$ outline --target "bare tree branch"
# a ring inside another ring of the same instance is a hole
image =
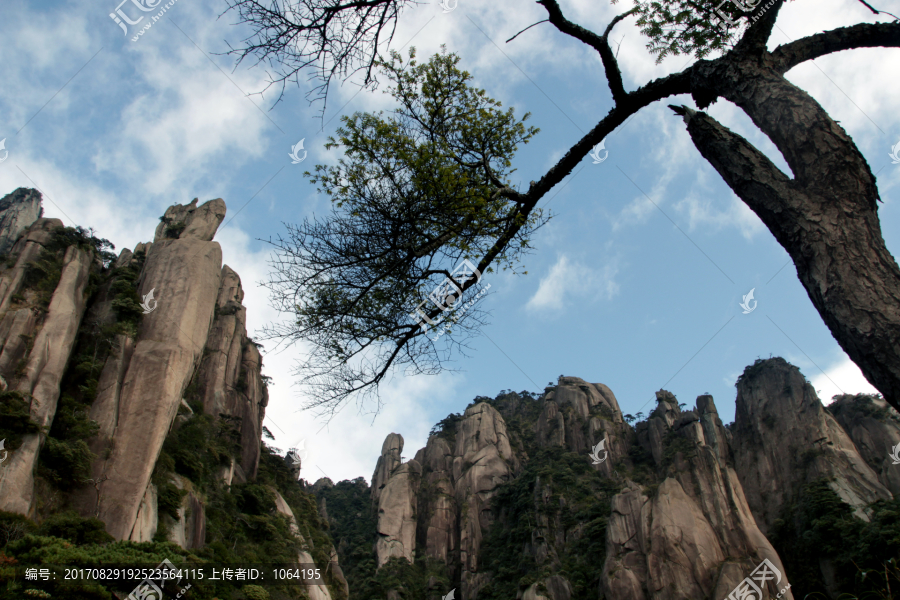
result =
[[[539,0],[538,4],[542,5],[548,11],[549,20],[558,30],[579,40],[595,49],[600,55],[613,98],[617,104],[625,99],[625,93],[621,72],[618,66],[617,60],[610,47],[608,37],[615,25],[625,18],[635,13],[638,9],[634,8],[615,17],[601,36],[566,19],[556,0]]]
[[[232,48],[229,53],[238,56],[238,63],[252,56],[256,58],[256,64],[267,63],[275,69],[266,88],[276,85],[281,87],[276,104],[282,100],[287,83],[299,83],[298,74],[306,68],[314,71],[309,79],[320,81],[307,94],[310,103],[322,100],[322,114],[324,115],[330,85],[335,78],[345,80],[361,70],[364,74],[363,87],[377,84],[374,69],[380,48],[387,48],[396,32],[397,19],[407,4],[418,4],[417,0],[360,0],[345,2],[338,0],[226,0],[228,4],[226,11],[237,10],[241,22],[250,25],[254,31],[244,42],[241,48]]]

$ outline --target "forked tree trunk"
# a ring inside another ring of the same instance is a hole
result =
[[[793,179],[783,173],[756,148],[706,114],[674,107],[685,119],[688,131],[699,151],[720,174],[728,185],[762,220],[794,261],[799,278],[814,305],[839,344],[890,404],[900,411],[900,269],[885,245],[877,213],[878,192],[871,169],[849,136],[810,95],[799,89],[766,64],[767,55],[727,69],[713,63],[699,78],[699,89],[710,90],[709,96],[694,93],[701,109],[717,94],[740,106],[779,149],[794,174]]]

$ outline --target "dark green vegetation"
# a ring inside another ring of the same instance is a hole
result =
[[[2,391],[0,395],[0,439],[6,440],[4,446],[7,451],[15,451],[21,444],[23,435],[37,433],[41,427],[31,419],[30,414],[28,396],[20,392],[10,391]]]
[[[572,600],[586,600],[596,598],[605,551],[606,527],[610,509],[610,501],[622,486],[600,476],[583,456],[561,447],[541,448],[537,442],[534,429],[544,404],[533,393],[504,391],[494,399],[479,397],[472,404],[485,401],[502,413],[514,452],[528,456],[518,476],[500,487],[492,501],[496,521],[484,539],[479,562],[492,575],[492,581],[479,595],[479,599],[500,600],[512,598],[532,584],[552,575],[562,575],[572,584]],[[546,545],[559,562],[547,561],[540,564],[535,560],[536,547]],[[576,418],[570,407],[565,406],[566,420]]]
[[[324,500],[329,519],[326,525],[340,557],[341,567],[350,587],[350,600],[362,600],[375,597],[368,595],[380,586],[375,578],[376,570],[376,558],[373,550],[375,542],[377,521],[373,513],[371,499],[371,491],[364,478],[360,477],[352,481],[347,480],[339,482],[332,487],[317,486],[315,493],[320,502]]]
[[[610,510],[610,501],[621,486],[599,476],[583,457],[559,447],[538,450],[531,456],[522,473],[515,479],[500,487],[492,502],[498,509],[497,521],[485,538],[481,551],[481,564],[492,574],[493,580],[478,596],[487,600],[503,600],[516,597],[517,592],[551,575],[562,575],[573,585],[573,600],[586,600],[596,598],[605,554],[606,525]],[[554,546],[557,539],[569,540],[560,547],[555,547],[560,564],[538,564],[530,549],[537,543]]]
[[[830,597],[823,581],[821,567],[824,562],[834,573],[834,589],[840,592],[840,600],[855,598],[893,598],[900,589],[900,574],[896,566],[900,560],[900,499],[876,502],[871,506],[870,521],[866,522],[854,516],[851,509],[829,486],[827,480],[820,479],[807,485],[798,499],[787,507],[769,537],[784,564],[796,598],[802,598],[809,594],[816,598]],[[884,594],[892,588],[894,596]]]
[[[324,567],[330,559],[331,540],[318,514],[315,497],[303,491],[291,475],[282,458],[264,446],[257,482],[227,486],[220,482],[209,482],[194,489],[204,495],[207,533],[205,547],[191,551],[184,550],[160,536],[153,542],[116,542],[106,533],[102,522],[68,513],[52,516],[38,524],[20,515],[0,512],[0,599],[20,599],[24,589],[43,590],[53,598],[77,600],[112,600],[112,590],[129,593],[135,584],[119,587],[72,581],[24,582],[13,582],[11,569],[52,565],[94,567],[104,564],[155,566],[167,558],[177,566],[207,563],[236,565],[255,564],[294,563],[303,545],[292,533],[288,518],[276,512],[274,489],[278,490],[293,510],[299,531],[317,565]],[[235,592],[236,584],[227,582],[192,581],[192,588],[184,598],[202,600],[216,598],[251,599],[263,596],[253,587]],[[172,491],[174,487],[161,489],[160,512],[175,518],[182,494]],[[262,589],[274,600],[303,597],[303,585],[267,586]],[[215,451],[199,458],[202,465],[214,465]],[[332,585],[332,598],[343,600],[340,585]],[[334,583],[323,567],[326,583]],[[161,527],[167,521],[161,516]]]

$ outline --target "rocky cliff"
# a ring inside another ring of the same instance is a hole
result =
[[[816,592],[832,598],[863,586],[853,564],[880,564],[900,552],[884,524],[899,506],[888,489],[893,476],[886,463],[888,439],[898,438],[898,419],[880,400],[839,400],[829,413],[797,369],[778,358],[751,365],[738,382],[736,423],[725,427],[711,395],[699,395],[693,408],[682,406],[670,392],[659,390],[655,410],[642,422],[622,413],[614,393],[607,386],[565,376],[539,396],[506,392],[493,399],[479,397],[462,413],[443,419],[413,459],[402,463],[403,437],[395,432],[385,440],[369,490],[357,481],[316,486],[321,508],[326,504],[341,555],[355,556],[349,575],[351,598],[442,598],[452,589],[460,600],[541,599],[671,600],[738,597],[756,589],[767,598],[793,598]],[[372,563],[366,567],[364,546],[354,547],[347,520],[339,512],[355,494],[373,501]],[[812,540],[842,522],[848,540],[860,541],[855,551],[834,547],[797,553],[796,539]],[[817,519],[807,519],[804,509],[817,506]]]
[[[315,502],[277,455],[262,442],[264,413],[268,398],[259,345],[248,336],[240,276],[222,261],[222,250],[213,238],[227,211],[222,199],[171,206],[165,212],[152,240],[114,254],[110,243],[81,228],[64,227],[60,220],[41,218],[40,192],[20,189],[0,200],[0,248],[6,248],[0,273],[0,438],[6,443],[0,470],[0,528],[7,534],[3,550],[9,556],[30,556],[25,549],[55,544],[24,533],[74,531],[88,527],[113,548],[118,541],[144,544],[149,556],[165,547],[168,559],[180,551],[187,561],[316,563],[329,573],[325,584],[294,589],[291,598],[301,594],[321,600],[346,598],[347,592],[335,554],[315,510]],[[53,588],[54,597],[65,597],[70,590]],[[60,518],[70,525],[60,531]]]

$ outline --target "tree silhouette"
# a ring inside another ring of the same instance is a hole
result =
[[[417,372],[434,372],[442,367],[436,350],[420,340],[427,332],[409,324],[399,302],[383,297],[390,286],[412,306],[424,292],[412,288],[424,284],[426,272],[449,275],[449,267],[410,267],[410,256],[448,259],[471,257],[481,274],[498,262],[513,261],[528,247],[528,235],[544,220],[534,206],[600,142],[633,115],[654,102],[679,94],[690,94],[696,106],[670,106],[683,120],[694,145],[741,200],[758,215],[793,260],[799,279],[835,339],[890,404],[900,410],[900,268],[885,246],[877,213],[880,199],[873,172],[851,138],[818,102],[784,76],[797,65],[831,53],[862,47],[900,47],[900,22],[862,23],[816,34],[768,50],[767,43],[784,0],[774,0],[763,8],[752,2],[641,1],[613,19],[601,34],[568,20],[556,0],[539,0],[550,25],[594,49],[600,55],[614,104],[607,114],[526,190],[514,190],[490,160],[506,166],[518,142],[525,142],[534,130],[514,134],[502,128],[495,146],[490,135],[477,137],[482,148],[451,143],[455,135],[486,131],[480,112],[472,113],[473,120],[440,118],[447,128],[419,129],[417,140],[434,145],[445,181],[457,182],[450,205],[463,207],[455,220],[446,205],[451,195],[438,193],[431,173],[414,171],[415,164],[433,167],[426,156],[418,156],[401,183],[414,192],[403,209],[391,212],[361,192],[358,205],[336,205],[334,214],[320,226],[339,236],[355,211],[367,205],[376,214],[372,240],[389,231],[408,258],[379,246],[367,247],[367,236],[358,237],[346,265],[356,267],[362,255],[369,257],[367,279],[331,280],[324,270],[319,279],[286,279],[278,283],[302,283],[306,288],[294,287],[299,326],[280,333],[294,339],[309,337],[319,348],[317,371],[306,371],[307,378],[329,392],[314,402],[333,407],[353,392],[374,389],[392,366],[405,363]],[[415,3],[410,0],[295,0],[291,1],[229,0],[230,6],[255,31],[235,53],[241,60],[252,57],[281,67],[272,83],[285,83],[309,68],[321,83],[312,98],[325,99],[331,80],[363,70],[365,86],[376,86],[380,51],[391,41],[400,14]],[[656,58],[687,53],[700,58],[721,52],[717,58],[699,60],[684,70],[627,92],[608,37],[618,22],[635,16]],[[734,103],[775,144],[792,172],[783,174],[761,151],[702,111],[720,98]],[[347,301],[346,293],[332,297],[337,285],[348,285],[358,293],[354,303],[342,306],[358,317],[355,328],[339,330],[355,345],[372,342],[372,356],[349,352],[334,336],[331,322],[306,311],[310,297],[324,306]],[[418,96],[423,108],[457,101],[456,90],[426,76]],[[409,239],[405,226],[431,222],[430,213],[438,224]],[[396,56],[384,73],[396,83],[402,72]],[[302,268],[304,259],[287,254],[279,266]],[[457,322],[450,317],[455,332],[477,328],[478,321]],[[390,119],[371,123],[379,131],[392,136]],[[406,259],[407,275],[397,278],[397,263]],[[353,136],[340,141],[351,153]],[[389,180],[372,183],[381,187],[398,185]],[[300,227],[291,232],[302,237],[311,233]],[[885,14],[862,1],[874,15]],[[371,337],[362,327],[382,333]],[[485,116],[500,123],[499,113]],[[365,117],[353,116],[362,126]]]

